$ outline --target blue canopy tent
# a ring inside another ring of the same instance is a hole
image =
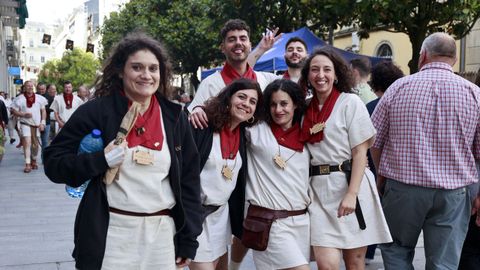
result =
[[[288,33],[284,33],[280,39],[276,41],[273,47],[261,56],[254,67],[254,70],[259,71],[268,71],[273,72],[287,70],[287,67],[284,58],[285,46],[288,40],[293,37],[299,37],[304,40],[308,47],[308,53],[311,53],[316,47],[330,46],[311,32],[307,27],[302,27],[296,31]],[[390,60],[387,58],[372,57],[353,53],[333,47],[333,49],[339,53],[347,61],[360,57],[366,57],[370,59],[372,66],[383,60]],[[218,67],[213,69],[202,71],[201,78],[202,80],[222,68]]]

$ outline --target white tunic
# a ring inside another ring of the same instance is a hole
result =
[[[205,101],[212,97],[216,96],[226,86],[221,75],[220,71],[218,71],[204,79],[200,84],[194,98],[191,103],[188,107],[189,113],[197,106],[203,105]],[[264,72],[259,72],[255,71],[256,77],[262,91],[265,89],[268,84],[277,79],[282,78],[272,73]]]
[[[174,194],[171,188],[168,175],[171,163],[171,159],[169,150],[165,137],[161,151],[146,148],[142,146],[138,146],[127,149],[124,161],[120,167],[119,172],[119,180],[107,186],[107,197],[109,206],[123,210],[142,213],[151,213],[166,209],[171,209],[175,204]],[[153,165],[141,165],[133,161],[133,153],[138,150],[148,152],[154,156]],[[162,121],[162,129],[164,135],[165,133],[164,126]]]
[[[66,123],[73,113],[78,107],[84,103],[78,96],[74,95],[73,94],[72,106],[69,110],[68,108],[67,110],[63,95],[56,95],[50,107],[51,110],[58,113],[63,122]]]
[[[309,208],[311,223],[311,244],[314,246],[331,247],[343,249],[350,249],[378,243],[384,243],[392,241],[382,210],[373,175],[367,167],[359,189],[358,197],[363,213],[366,225],[365,231],[360,229],[354,213],[337,219],[337,210],[348,189],[345,174],[341,172],[334,172],[329,175],[315,176],[311,178],[311,191],[312,203]],[[352,158],[351,149],[373,137],[376,132],[372,124],[367,110],[360,98],[354,94],[342,93],[338,99],[329,118],[326,122],[326,126],[324,130],[324,137],[321,142],[307,145],[312,156],[311,165],[317,165],[325,164],[336,165]]]
[[[137,217],[119,214],[110,212],[110,220],[107,235],[105,254],[101,270],[126,269],[136,269],[147,270],[162,269],[175,270],[175,250],[173,241],[176,230],[173,218],[166,216],[159,216]],[[108,205],[112,207],[123,210],[140,213],[151,213],[166,209],[174,208],[175,202],[174,194],[171,189],[168,175],[171,163],[170,153],[165,138],[164,140],[162,150],[158,151],[139,146],[127,149],[125,159],[119,170],[119,181],[115,180],[112,184],[106,186]],[[132,155],[135,150],[149,151],[154,157],[153,165],[140,165],[133,161]],[[165,130],[162,121],[162,130],[165,135]]]
[[[265,123],[261,123],[246,130],[248,165],[248,179],[246,189],[246,200],[251,204],[277,210],[297,210],[306,209],[310,203],[308,191],[309,187],[309,152],[305,146],[303,152],[298,152],[279,145],[269,125]],[[308,214],[276,220],[272,225],[268,246],[265,251],[252,251],[255,264],[257,269],[273,269],[289,268],[307,264],[310,258],[310,222]],[[288,159],[286,168],[282,169],[274,163],[273,158],[279,151],[284,160]]]
[[[48,103],[47,99],[40,95],[35,94],[35,101],[29,109],[27,106],[26,99],[24,95],[20,95],[14,99],[12,106],[15,110],[24,113],[31,113],[32,117],[30,118],[18,117],[18,121],[21,122],[26,123],[30,125],[36,126],[40,125],[41,119],[41,109],[45,107]]]
[[[221,206],[217,211],[207,216],[203,224],[203,230],[201,234],[197,239],[199,246],[194,262],[212,262],[227,252],[227,247],[231,242],[231,228],[229,214],[228,201],[232,192],[235,188],[237,181],[238,173],[242,165],[242,158],[238,152],[234,160],[226,160],[222,158],[220,136],[218,133],[214,133],[213,138],[212,149],[200,175],[201,183],[201,200],[203,205],[212,205]],[[221,173],[222,167],[226,164],[231,168],[233,172],[232,180],[227,180]]]

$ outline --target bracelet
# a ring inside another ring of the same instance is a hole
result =
[[[200,109],[205,110],[205,106],[201,105],[199,105],[195,106],[192,110],[192,112],[197,108],[202,108]]]
[[[46,124],[46,120],[44,119],[42,119],[40,123],[40,124],[45,126]]]

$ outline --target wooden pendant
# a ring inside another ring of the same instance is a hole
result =
[[[232,169],[230,169],[227,165],[223,165],[221,172],[222,174],[226,179],[231,181],[233,177],[233,173]]]
[[[312,128],[309,129],[311,135],[316,134],[323,130],[324,129],[326,125],[325,126],[325,122],[323,122],[315,124]]]
[[[287,164],[285,160],[278,154],[276,154],[273,159],[276,165],[283,170],[286,168]]]

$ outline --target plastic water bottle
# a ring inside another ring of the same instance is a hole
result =
[[[87,135],[82,139],[78,150],[78,154],[95,152],[103,150],[104,146],[103,141],[101,137],[101,131],[97,129],[93,129],[91,133]],[[82,198],[83,195],[90,181],[88,180],[78,187],[71,187],[67,185],[65,187],[66,192],[70,197],[77,198]]]

